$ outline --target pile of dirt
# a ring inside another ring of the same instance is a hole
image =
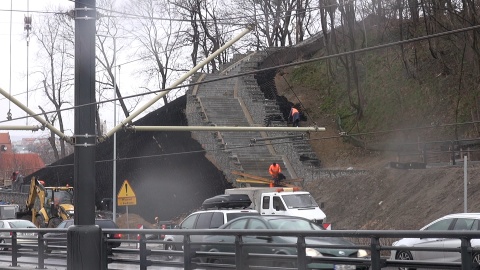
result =
[[[133,213],[128,213],[128,216],[125,212],[125,214],[121,214],[116,218],[116,222],[119,227],[119,228],[126,229],[139,229],[142,225],[144,229],[154,229],[154,222],[151,223],[145,220],[144,218],[137,214]]]

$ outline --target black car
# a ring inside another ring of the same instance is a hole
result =
[[[219,229],[230,230],[228,229],[243,230],[288,230],[311,231],[320,231],[324,229],[311,221],[303,218],[291,216],[275,216],[249,216],[237,218],[223,225]],[[352,243],[343,238],[323,237],[307,237],[305,239],[307,246],[306,251],[306,255],[313,258],[318,257],[338,257],[365,258],[369,255],[366,250],[358,249],[354,247]],[[243,250],[247,253],[289,255],[297,255],[296,242],[297,244],[297,237],[287,236],[246,236],[241,239],[245,245]],[[235,235],[208,235],[203,238],[204,243],[201,248],[201,251],[208,252],[220,252],[224,254],[230,253],[233,256],[222,256],[221,260],[218,256],[209,258],[208,256],[202,258],[201,260],[208,263],[235,264]],[[296,263],[283,261],[270,260],[263,258],[251,260],[250,265],[261,266],[269,266],[285,268],[296,268]],[[325,263],[310,263],[307,268],[312,269],[365,269],[365,266],[345,265],[334,265]],[[308,247],[308,245],[337,246],[353,246],[350,248]]]
[[[67,234],[63,232],[54,232],[50,233],[46,233],[44,236],[45,242],[45,253],[51,253],[54,248],[52,247],[59,247],[57,246],[63,247],[67,245]],[[103,229],[119,229],[118,225],[111,219],[96,219],[94,223]],[[74,224],[74,219],[69,219],[71,220],[66,220],[60,223],[56,228],[60,229],[64,228],[68,228]],[[119,242],[107,242],[107,250],[110,255],[112,252],[112,248],[117,248],[122,244],[118,241]],[[107,234],[107,239],[121,239],[123,235],[119,234]]]

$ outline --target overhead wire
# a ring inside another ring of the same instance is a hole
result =
[[[293,63],[281,65],[276,66],[244,73],[233,75],[228,76],[221,78],[216,79],[208,80],[198,83],[192,83],[176,87],[170,89],[151,91],[153,92],[127,96],[123,97],[125,99],[145,95],[152,93],[156,93],[184,87],[207,83],[215,81],[221,80],[253,74],[264,71],[302,64],[318,61],[340,56],[347,55],[353,53],[359,53],[377,49],[384,48],[390,46],[395,46],[401,44],[424,40],[424,39],[436,37],[453,34],[457,33],[476,29],[480,27],[477,25],[444,32],[440,33],[432,34],[426,36],[395,42],[375,46],[341,53],[333,55],[325,56]],[[113,101],[113,99],[109,100],[95,103],[102,103],[109,102]],[[76,107],[72,107],[63,109],[64,110],[70,110]],[[47,113],[54,113],[58,111],[52,111]],[[87,106],[92,104],[86,104],[82,106]],[[372,135],[378,132],[371,132]],[[5,121],[0,121],[0,123],[7,122]],[[460,123],[454,123],[457,124],[462,124]]]
[[[14,12],[10,11],[10,20],[9,47],[9,93],[11,96],[12,80],[12,34],[13,30],[12,27],[13,17],[13,13]],[[11,120],[12,119],[11,108],[11,102],[9,101],[7,116],[7,120]],[[10,3],[11,9],[13,9],[13,0],[11,0]]]
[[[251,143],[243,145],[230,145],[229,147],[222,149],[221,148],[215,149],[207,149],[195,150],[179,152],[158,154],[127,157],[120,157],[116,159],[117,162],[120,161],[136,160],[140,159],[151,158],[168,157],[182,155],[194,154],[203,153],[226,152],[233,150],[243,149],[255,147],[276,146],[274,145],[290,144],[294,141],[290,140],[286,140],[279,142],[261,143],[252,145]],[[442,141],[429,141],[419,142],[403,143],[399,145],[406,145],[431,144],[450,143],[453,141],[446,140]],[[336,136],[331,136],[312,139],[304,139],[303,141],[307,142],[314,141],[336,139],[341,139],[345,137],[344,135],[338,135]],[[45,165],[44,167],[28,168],[24,169],[34,169],[38,170],[44,168],[58,168],[63,167],[74,166],[74,164],[60,164],[56,165]],[[459,151],[447,150],[432,150],[428,153],[448,153],[457,152]],[[455,140],[455,142],[459,142],[480,140],[480,136],[479,138],[469,139],[463,139]],[[115,159],[103,159],[94,162],[97,163],[111,162]],[[464,152],[479,152],[480,150],[461,150]],[[361,133],[351,134],[353,136],[357,136]]]
[[[378,45],[366,48],[362,48],[350,51],[343,52],[300,61],[291,63],[283,64],[261,69],[234,74],[223,77],[215,78],[198,82],[189,83],[174,87],[164,89],[154,90],[144,93],[129,95],[121,98],[125,99],[131,98],[168,91],[198,85],[239,77],[245,76],[278,69],[281,68],[300,65],[329,59],[342,56],[346,56],[352,54],[362,53],[374,50],[382,49],[390,47],[424,40],[468,31],[479,29],[480,25],[465,27],[440,33],[431,34],[406,40],[399,41]],[[103,101],[74,106],[67,108],[61,109],[61,111],[74,109],[80,107],[93,105],[99,103],[111,102],[115,100],[120,100],[117,98]],[[25,117],[19,117],[12,120],[22,119]],[[48,113],[54,113],[58,110],[47,112]],[[8,122],[4,120],[5,121],[0,121],[0,123]]]
[[[117,14],[122,15],[122,18],[139,18],[157,20],[173,21],[182,22],[191,22],[191,19],[177,19],[157,17],[148,16],[129,13],[105,8],[84,3],[80,1],[74,0],[67,0],[71,2],[83,4],[88,7],[95,7],[95,9]],[[205,19],[204,22],[215,22],[219,24],[236,25],[239,25],[231,22],[233,20],[248,19],[254,19],[258,22],[258,17],[260,17],[261,21],[265,23],[267,21],[262,21],[265,13],[259,13],[257,14],[248,15],[244,16],[230,17],[210,19]],[[317,10],[321,8],[326,9],[332,7],[337,7],[349,5],[350,1],[345,1],[345,4],[337,4],[325,6],[316,6],[307,8],[299,12],[304,13],[308,11],[313,11]],[[296,16],[297,12],[290,10],[282,10],[278,12],[281,13],[290,14],[283,16],[278,16],[284,19],[288,17],[292,17]],[[218,22],[226,21],[228,23],[218,23]],[[276,16],[279,14],[275,14]]]

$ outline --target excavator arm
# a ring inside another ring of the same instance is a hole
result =
[[[40,209],[43,209],[44,207],[46,193],[45,189],[41,183],[34,177],[32,177],[29,190],[29,194],[25,204],[25,208],[21,211],[17,213],[17,218],[26,219],[30,220],[36,224],[36,216],[38,212],[35,208],[35,202],[38,197],[40,204]]]

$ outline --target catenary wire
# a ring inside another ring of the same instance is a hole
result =
[[[427,39],[439,37],[479,29],[480,25],[476,25],[474,26],[466,27],[439,33],[432,34],[401,41],[393,42],[365,48],[358,49],[350,51],[333,54],[296,62],[284,64],[256,70],[230,75],[223,77],[192,83],[184,84],[180,86],[157,90],[153,90],[145,93],[135,94],[122,97],[122,99],[126,99],[131,98],[168,91],[176,89],[209,83],[248,75],[253,75],[259,73],[287,67],[310,63],[353,54],[362,53],[409,43],[426,40]],[[74,106],[67,108],[61,109],[61,111],[69,110],[84,106],[89,106],[101,103],[112,102],[120,99],[118,98],[103,101]],[[49,114],[54,113],[60,110],[46,112]],[[26,117],[19,117],[11,120],[18,120]],[[4,123],[9,121],[2,120],[0,123]]]
[[[273,145],[290,144],[295,141],[285,141],[283,142],[267,143],[251,145],[252,144],[238,145],[224,149],[205,149],[188,151],[180,152],[159,154],[117,158],[116,161],[121,161],[134,160],[148,158],[153,158],[174,156],[181,155],[215,152],[224,152],[234,150],[256,147],[275,146]],[[343,135],[339,135],[335,136],[331,136],[312,139],[308,139],[302,140],[307,142],[312,141],[326,140],[333,139],[340,139],[346,136]],[[74,164],[59,164],[57,165],[45,165],[44,167],[26,168],[26,170],[30,169],[34,169],[36,170],[44,168],[58,168],[63,167],[74,166]],[[444,141],[425,141],[420,143],[424,144],[439,143],[447,143],[452,141],[446,140]],[[432,150],[428,153],[451,153],[451,150],[437,151]],[[100,163],[111,162],[115,159],[102,159],[104,160],[95,161],[95,163]],[[475,139],[466,139],[454,140],[459,142],[464,141],[480,140],[480,137]],[[419,142],[414,142],[410,143],[402,143],[401,145],[415,144],[419,144]],[[469,150],[476,152],[480,151],[480,150]],[[358,134],[352,134],[352,136],[360,135]],[[217,145],[215,144],[206,144],[209,145]]]

